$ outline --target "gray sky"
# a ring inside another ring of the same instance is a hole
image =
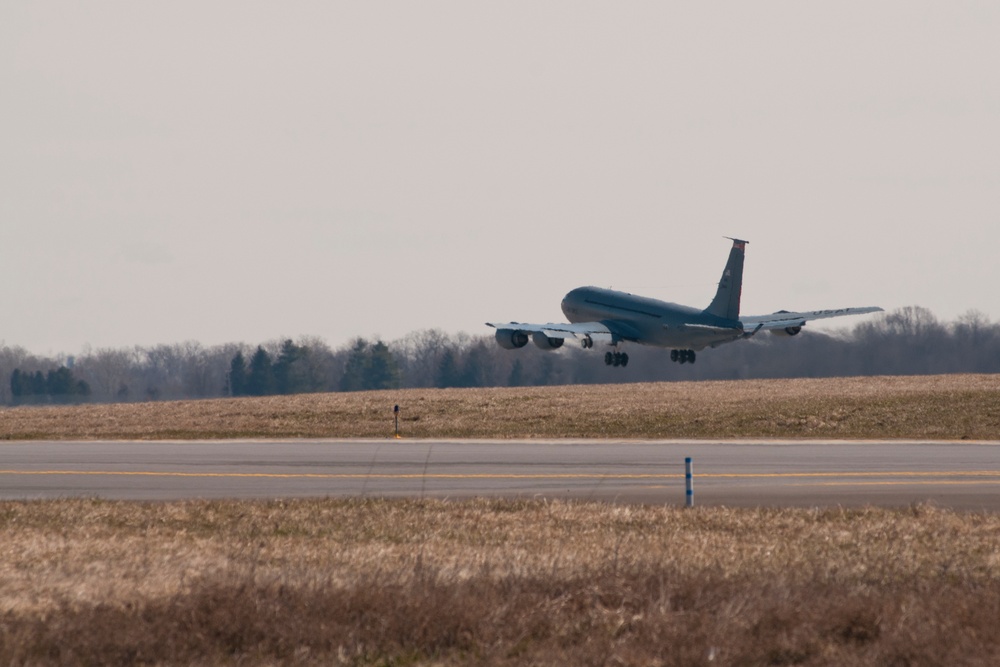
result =
[[[196,340],[206,344],[316,335],[337,346],[358,334],[394,338],[425,327],[488,334],[484,320],[560,321],[559,300],[569,289],[587,284],[624,289],[689,305],[708,305],[728,254],[728,235],[749,239],[742,312],[865,306],[925,306],[945,320],[974,309],[1000,320],[997,260],[1000,230],[1000,5],[993,2],[683,3],[461,2],[6,2],[0,5],[0,255],[6,280],[0,286],[1,340],[42,354]]]

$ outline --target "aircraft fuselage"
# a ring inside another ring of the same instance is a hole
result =
[[[738,321],[720,317],[690,307],[618,291],[594,287],[580,287],[569,292],[562,301],[561,306],[563,313],[571,323],[588,322],[602,322],[625,340],[663,347],[699,349],[732,340],[744,334],[742,324]],[[729,331],[721,332],[717,328],[723,328]],[[707,327],[703,331],[699,326]]]

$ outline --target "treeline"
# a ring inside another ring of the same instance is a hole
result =
[[[33,373],[16,369],[11,374],[10,381],[11,401],[14,405],[56,403],[68,403],[84,400],[90,396],[91,390],[87,383],[74,377],[72,371],[63,365],[46,373],[37,370]]]
[[[400,386],[400,369],[396,358],[385,343],[380,340],[372,344],[363,339],[356,339],[344,361],[344,368],[336,387],[331,386],[321,369],[331,364],[313,364],[314,357],[330,353],[326,348],[316,349],[304,344],[299,345],[288,339],[283,342],[275,358],[262,346],[258,346],[248,362],[240,349],[231,360],[223,392],[227,396],[256,396],[290,394],[337,390],[352,391],[396,388]]]
[[[335,350],[318,338],[283,339],[252,346],[237,343],[208,348],[196,343],[88,351],[76,358],[49,358],[36,356],[19,347],[0,346],[0,376],[10,380],[0,384],[0,404],[84,401],[118,402],[422,387],[480,387],[723,379],[927,374],[965,372],[1000,373],[1000,327],[978,312],[970,312],[953,322],[941,322],[927,309],[910,307],[866,319],[852,328],[826,333],[807,328],[796,337],[777,337],[766,334],[699,353],[697,363],[680,365],[669,360],[669,351],[637,345],[625,345],[631,359],[628,368],[606,367],[601,349],[584,350],[570,342],[556,352],[543,351],[530,344],[520,350],[501,349],[490,335],[449,335],[436,329],[416,332],[396,341],[357,339]],[[67,379],[75,391],[64,391]]]

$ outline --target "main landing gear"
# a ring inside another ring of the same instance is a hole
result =
[[[605,354],[605,362],[607,366],[624,367],[628,365],[629,358],[627,353],[611,352],[610,351]]]
[[[628,365],[629,359],[627,353],[611,352],[610,351],[605,353],[605,363],[607,366],[624,367]],[[589,349],[594,347],[594,341],[590,336],[586,336],[581,340],[581,344],[584,349]]]
[[[671,350],[670,357],[672,362],[678,362],[682,364],[687,363],[695,363],[696,359],[696,353],[692,350]]]

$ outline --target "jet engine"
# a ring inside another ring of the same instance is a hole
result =
[[[562,346],[565,340],[561,338],[551,338],[540,332],[532,332],[532,340],[536,346],[544,350],[553,350]]]
[[[778,336],[795,336],[801,332],[802,326],[801,325],[797,326],[787,327],[783,329],[775,329],[770,331],[771,334]]]
[[[502,348],[510,350],[524,347],[528,342],[528,336],[526,332],[517,330],[507,329],[498,329],[494,335],[498,343]]]

